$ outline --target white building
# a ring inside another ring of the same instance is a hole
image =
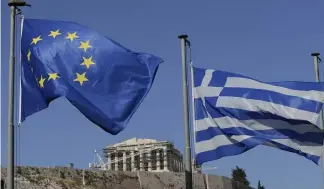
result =
[[[107,163],[105,163],[105,170],[128,171],[149,171],[156,172],[165,171],[178,172],[182,172],[184,168],[183,163],[183,159],[182,155],[174,146],[171,142],[165,141],[159,141],[151,139],[141,139],[134,138],[115,144],[105,147],[103,151],[107,159]]]

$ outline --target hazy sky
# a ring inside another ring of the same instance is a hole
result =
[[[52,1],[28,0],[32,7],[23,9],[24,17],[74,21],[92,28],[133,50],[151,53],[163,58],[165,62],[161,65],[152,89],[124,131],[115,136],[110,135],[89,121],[65,99],[61,98],[50,104],[49,108],[30,117],[24,122],[20,131],[20,165],[43,166],[65,165],[72,161],[79,168],[87,168],[88,164],[93,161],[93,150],[100,150],[108,145],[134,137],[162,140],[171,140],[180,151],[184,152],[184,138],[180,42],[176,36],[184,33],[188,34],[192,45],[194,63],[196,67],[225,70],[242,74],[264,81],[296,80],[315,81],[313,60],[310,54],[315,51],[324,54],[324,2],[320,0],[306,1],[302,0],[276,1],[221,1],[157,1],[148,0],[136,1],[127,0],[119,1],[96,0],[88,1],[66,1],[60,0]],[[269,189],[318,189],[323,188],[323,180],[321,168],[305,158],[294,154],[267,147],[258,147],[241,155],[226,158],[206,164],[206,167],[216,166],[219,168],[209,173],[230,177],[232,168],[237,165],[245,169],[249,180],[254,187],[259,180]],[[2,166],[6,167],[7,121],[7,112],[9,37],[9,8],[6,1],[1,1],[1,31],[2,35],[1,42],[1,77],[2,93],[1,117]]]

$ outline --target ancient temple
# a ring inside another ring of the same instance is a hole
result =
[[[174,146],[171,142],[167,141],[159,141],[151,139],[145,139],[133,138],[128,140],[115,144],[107,146],[104,150],[105,157],[107,158],[107,170],[124,171],[147,171],[158,172],[163,171],[178,172],[182,172],[184,168],[183,163],[183,159],[182,155]]]

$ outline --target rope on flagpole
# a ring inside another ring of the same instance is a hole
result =
[[[14,127],[18,128],[14,130],[15,134],[15,138],[14,136],[15,142],[15,157],[16,155],[14,166],[15,164],[15,174],[17,174],[17,167],[19,164],[19,156],[20,152],[19,150],[20,140],[19,135],[20,137],[20,130],[18,126],[18,116],[19,116],[17,111],[18,109],[17,104],[16,104],[18,95],[17,97],[16,95],[15,98],[15,102],[14,106],[15,110],[15,116]],[[21,46],[19,38],[20,38],[19,34],[19,27],[15,27],[15,33],[18,34],[14,36],[15,38],[15,46],[18,47],[14,50],[17,52],[13,52],[18,56],[19,56],[19,61],[17,62],[16,60],[15,65],[15,70],[20,70],[19,67],[20,67],[21,57],[20,46]],[[19,77],[20,73],[16,71],[15,74],[14,83],[15,91],[18,91],[19,85]],[[16,8],[15,15],[21,15],[21,10],[18,8]],[[15,17],[16,22],[19,22],[19,17]]]
[[[190,74],[190,78],[191,84],[190,82],[191,88],[191,119],[192,117],[191,124],[192,128],[191,129],[193,133],[192,137],[193,139],[193,153],[195,158],[196,153],[195,150],[196,135],[195,116],[194,96],[195,93],[194,88],[194,83],[193,66],[192,51],[191,44],[189,40],[186,40],[186,46],[188,47],[189,53],[189,62]],[[196,163],[195,159],[194,157],[193,165],[194,170],[196,170]]]
[[[313,53],[310,55],[314,57],[314,67],[316,82],[321,82],[320,79],[319,62],[320,64],[321,60],[319,56],[320,56],[320,53]],[[319,114],[319,125],[320,129],[324,130],[323,115],[323,109],[322,109]],[[322,167],[323,181],[324,183],[324,155],[323,152],[321,156],[322,162]],[[321,147],[324,148],[324,146]]]
[[[17,119],[18,141],[17,146],[18,144],[18,152],[17,156],[18,164],[19,166],[21,163],[21,125],[21,103],[22,97],[21,80],[21,76],[22,64],[21,60],[22,56],[21,47],[21,42],[23,29],[24,15],[21,14],[21,11],[20,14],[20,21],[21,23],[20,28],[20,32],[19,49],[19,58],[20,60],[18,64],[18,69],[19,71],[17,81],[18,79],[18,96]]]
[[[189,96],[190,98],[191,112],[190,110],[191,116],[191,127],[190,131],[192,132],[191,139],[192,142],[193,140],[193,147],[191,148],[193,153],[193,158],[191,166],[193,171],[192,170],[193,176],[192,174],[193,180],[193,186],[195,186],[197,178],[196,177],[196,166],[195,155],[196,157],[195,149],[195,145],[196,139],[195,135],[196,131],[195,126],[195,116],[194,97],[194,89],[193,70],[193,63],[192,54],[191,43],[190,41],[186,39],[186,46],[189,52],[188,51],[189,61],[189,66],[190,74],[189,78],[190,78],[191,95]]]

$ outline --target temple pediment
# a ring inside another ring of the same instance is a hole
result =
[[[154,139],[152,139],[138,138],[134,137],[134,138],[129,139],[122,142],[110,145],[105,148],[113,147],[124,146],[141,145],[146,144],[150,144],[166,142],[168,141],[158,141]]]

